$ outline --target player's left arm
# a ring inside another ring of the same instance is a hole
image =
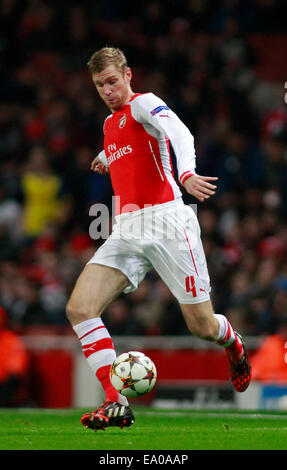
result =
[[[195,174],[191,175],[184,181],[183,185],[185,189],[188,193],[192,195],[202,202],[207,199],[211,196],[215,194],[217,186],[213,184],[218,178],[216,177],[202,176]]]
[[[143,119],[156,128],[160,132],[165,134],[170,141],[173,147],[177,161],[179,180],[187,192],[195,197],[202,202],[214,194],[216,190],[216,185],[212,184],[218,179],[217,177],[201,176],[196,174],[196,157],[193,136],[187,127],[171,109],[167,106],[165,102],[153,94],[149,93],[144,95],[138,101],[140,106],[138,107],[139,117]]]

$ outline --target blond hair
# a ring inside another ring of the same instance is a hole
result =
[[[119,48],[109,47],[103,47],[92,55],[90,59],[87,63],[88,68],[91,74],[103,72],[102,71],[106,68],[111,65],[115,65],[123,74],[127,67],[128,67],[127,60],[124,54]]]

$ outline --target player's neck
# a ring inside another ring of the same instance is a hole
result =
[[[124,108],[136,93],[134,92],[130,89],[127,94],[127,95],[125,99],[121,105],[121,106],[115,109],[111,109],[112,113],[113,113],[120,110],[120,109]]]
[[[127,102],[129,102],[136,93],[131,90],[130,91],[129,97]]]

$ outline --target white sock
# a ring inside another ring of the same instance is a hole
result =
[[[83,352],[86,357],[89,364],[95,374],[96,374],[99,368],[103,366],[112,364],[116,356],[113,344],[110,336],[100,317],[97,317],[92,319],[87,320],[76,325],[73,328],[81,343]]]
[[[92,370],[99,380],[101,381],[100,376],[101,370],[102,370],[113,363],[116,357],[114,346],[110,335],[100,317],[96,317],[75,325],[73,328],[81,343],[83,352]],[[115,396],[120,404],[128,405],[128,401],[125,397],[118,393]]]
[[[231,345],[235,340],[235,333],[231,325],[225,316],[220,314],[215,314],[216,319],[217,318],[219,325],[219,330],[218,334],[217,343],[223,346],[223,347],[227,347]]]

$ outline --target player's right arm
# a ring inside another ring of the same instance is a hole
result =
[[[105,174],[109,173],[109,165],[105,152],[105,150],[102,150],[93,160],[91,164],[91,170],[100,174],[106,175]],[[104,122],[103,129],[104,135],[105,133],[105,124],[107,120],[111,117],[111,115],[107,116],[107,117]]]
[[[93,160],[91,163],[91,170],[100,174],[105,174],[109,173],[109,168],[106,156],[104,150],[102,150]]]

